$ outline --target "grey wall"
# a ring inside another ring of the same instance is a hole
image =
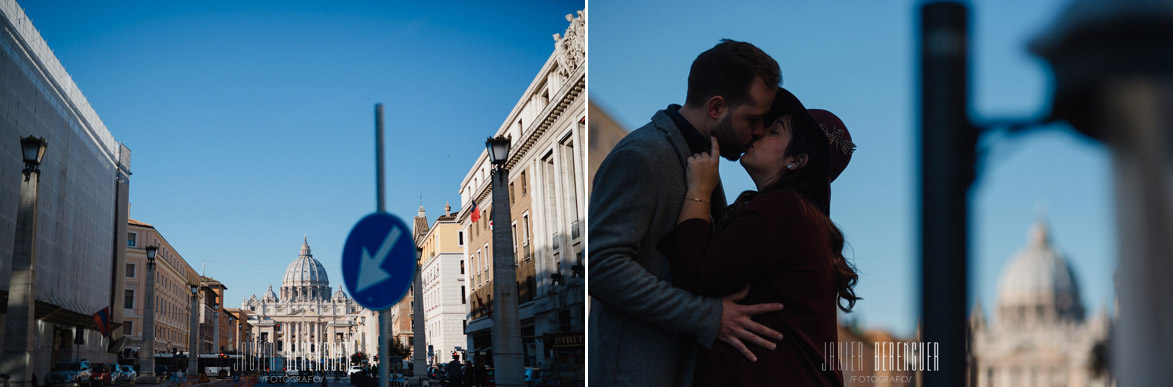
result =
[[[37,233],[36,298],[80,313],[91,314],[108,305],[111,297],[112,259],[116,242],[115,231],[116,175],[117,145],[84,98],[20,10],[11,0],[0,0],[0,108],[0,289],[8,290],[22,163],[18,138],[29,135],[44,137],[48,144],[41,170]]]

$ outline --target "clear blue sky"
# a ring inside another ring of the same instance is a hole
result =
[[[832,218],[842,227],[862,276],[856,293],[864,298],[854,312],[865,327],[888,329],[903,337],[913,334],[919,313],[917,158],[916,10],[918,1],[857,2],[796,2],[750,1],[730,5],[695,1],[637,2],[591,1],[589,64],[590,97],[630,130],[645,124],[656,110],[684,100],[689,67],[695,56],[725,38],[752,42],[773,56],[781,65],[785,86],[812,108],[825,108],[838,114],[851,130],[858,148],[849,167],[833,186]],[[971,194],[971,307],[976,295],[988,311],[993,304],[1001,268],[1026,244],[1027,230],[1045,207],[1055,245],[1068,257],[1082,288],[1084,305],[1091,312],[1113,301],[1112,274],[1116,266],[1109,155],[1105,147],[1079,137],[1063,124],[996,143]],[[1049,107],[1050,77],[1043,62],[1027,52],[1025,44],[1050,25],[1067,1],[1048,0],[1033,2],[985,1],[972,6],[972,111],[975,119],[1037,116]],[[739,164],[722,162],[722,176],[731,197],[753,185]]]
[[[68,2],[26,0],[19,2],[117,140],[132,149],[131,217],[153,224],[198,271],[206,259],[206,273],[229,286],[226,305],[235,308],[250,294],[262,295],[268,284],[279,286],[284,267],[296,258],[305,233],[316,257],[324,264],[334,288],[341,284],[339,257],[347,232],[362,216],[375,210],[374,167],[374,103],[385,103],[388,210],[410,221],[423,201],[431,220],[442,213],[446,200],[459,209],[459,183],[555,47],[552,35],[566,31],[566,16],[584,8],[583,1],[533,1],[515,7],[486,2],[304,2],[298,1]]]

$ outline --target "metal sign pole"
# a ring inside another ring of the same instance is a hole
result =
[[[383,118],[383,105],[380,103],[375,105],[376,132],[376,170],[377,212],[382,213],[386,212],[385,207],[384,172],[384,166],[383,135],[384,131]],[[390,372],[389,361],[390,354],[389,345],[391,339],[388,309],[378,311],[379,337],[379,361],[378,365],[379,371],[379,387],[389,387]]]

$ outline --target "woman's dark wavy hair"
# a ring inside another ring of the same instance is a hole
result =
[[[730,208],[731,213],[735,212],[751,200],[762,193],[777,190],[789,190],[797,193],[805,200],[807,209],[816,209],[820,212],[817,217],[825,222],[831,246],[832,261],[836,274],[837,293],[839,298],[838,307],[845,312],[850,312],[857,301],[863,298],[856,296],[853,288],[859,280],[856,269],[843,255],[845,240],[842,232],[829,217],[830,185],[829,178],[829,148],[825,135],[797,98],[784,88],[779,88],[770,111],[763,119],[767,126],[790,114],[792,138],[785,151],[787,155],[807,154],[807,161],[804,167],[788,172],[785,168],[775,181],[759,191],[748,190],[742,193]]]

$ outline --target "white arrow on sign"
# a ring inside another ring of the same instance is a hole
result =
[[[381,267],[396,243],[401,231],[398,227],[393,226],[385,240],[381,245],[375,255],[371,256],[369,252],[365,246],[363,247],[360,264],[360,270],[357,287],[357,292],[361,293],[368,288],[378,283],[391,278],[391,274],[386,271]]]

